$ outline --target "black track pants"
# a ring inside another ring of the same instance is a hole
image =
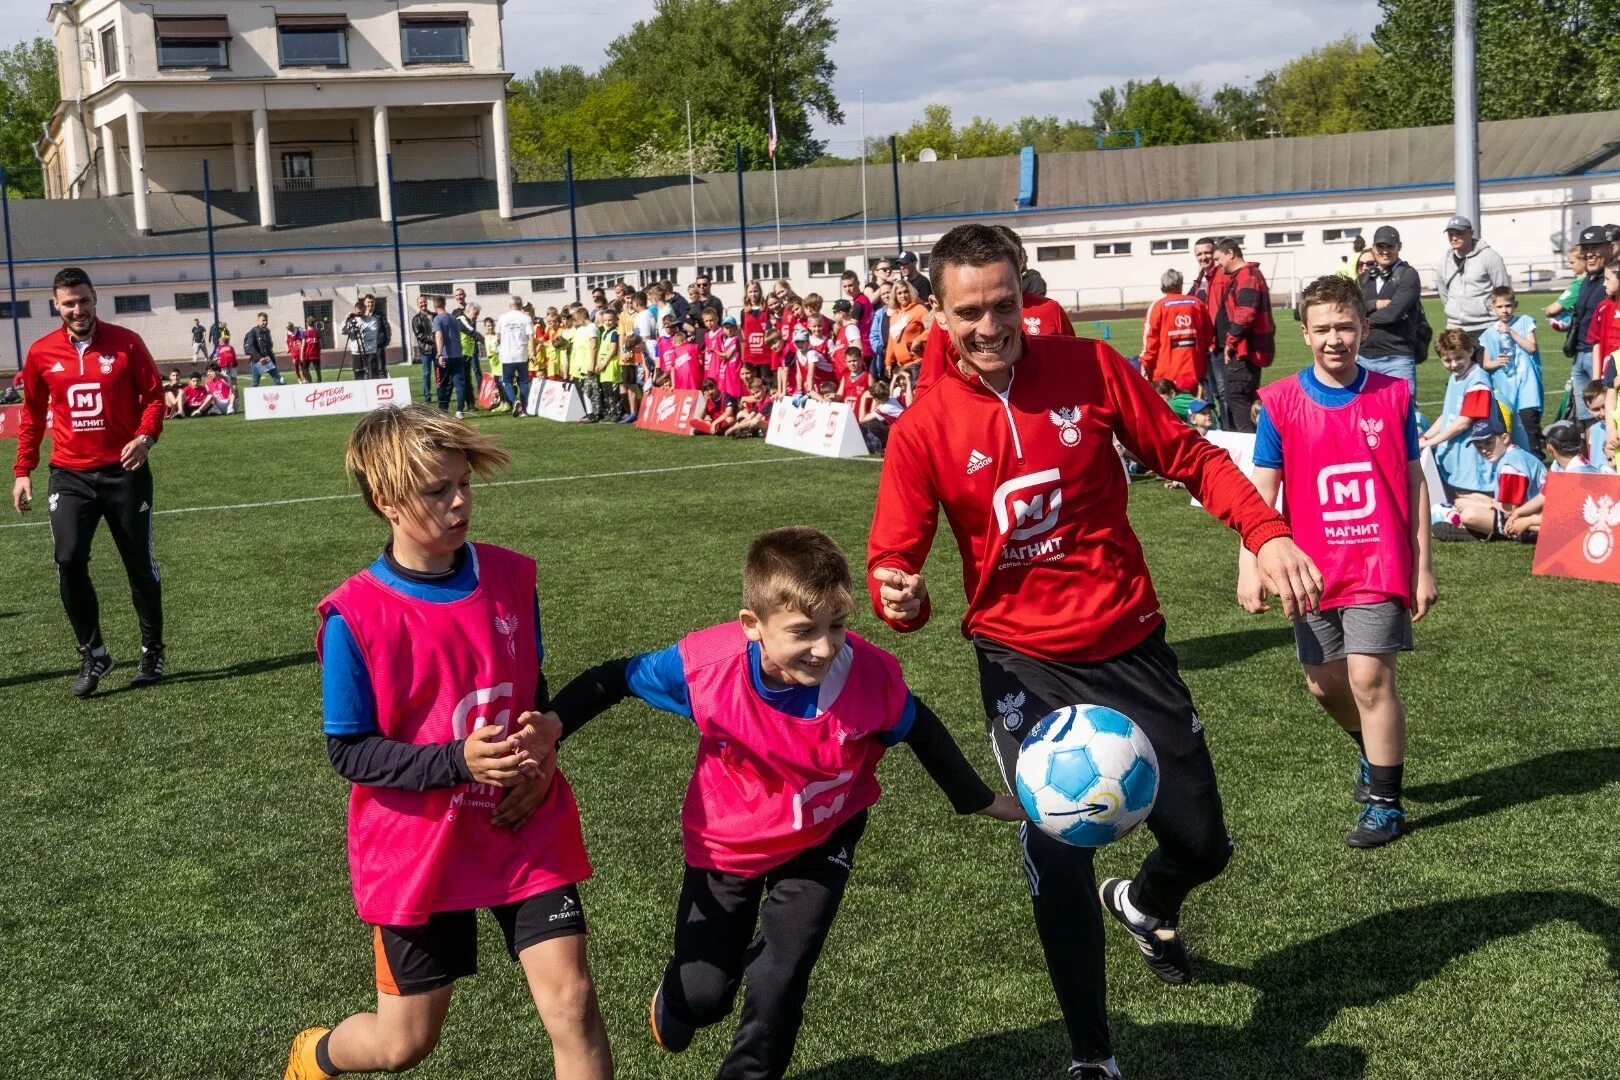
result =
[[[160,577],[152,545],[152,514],[153,480],[149,465],[131,473],[117,465],[85,471],[51,467],[48,485],[48,503],[61,598],[80,647],[102,647],[98,598],[89,573],[92,543],[98,524],[104,519],[126,569],[144,647],[156,647],[162,644],[162,610]]]

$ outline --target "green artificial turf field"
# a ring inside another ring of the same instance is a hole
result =
[[[1407,779],[1413,834],[1383,851],[1346,850],[1353,751],[1305,692],[1281,616],[1247,617],[1233,603],[1235,539],[1176,492],[1142,482],[1131,505],[1220,773],[1236,855],[1226,875],[1193,896],[1185,920],[1200,983],[1169,990],[1145,972],[1134,946],[1111,927],[1108,980],[1119,1061],[1133,1080],[1312,1078],[1620,1077],[1620,857],[1613,842],[1620,746],[1612,708],[1615,588],[1529,576],[1530,550],[1515,544],[1436,546],[1441,605],[1418,629],[1419,651],[1401,662],[1412,733]],[[367,1007],[373,998],[370,935],[353,915],[343,851],[345,788],[323,756],[313,604],[375,555],[385,534],[343,479],[340,454],[352,417],[248,424],[234,417],[171,424],[155,456],[171,677],[154,690],[125,692],[137,641],[121,567],[103,530],[94,564],[109,644],[121,665],[94,700],[75,702],[66,691],[77,661],[56,593],[43,514],[0,530],[1,715],[0,901],[2,1073],[37,1080],[97,1077],[278,1077],[293,1033]],[[814,460],[747,442],[676,438],[615,428],[478,417],[516,456],[501,485],[477,488],[473,534],[538,559],[552,685],[603,659],[665,645],[687,631],[735,614],[741,555],[758,531],[794,521],[827,527],[859,564],[879,470],[873,463]],[[1034,933],[1014,830],[980,818],[957,820],[905,748],[891,753],[848,898],[816,976],[793,1076],[827,1080],[1058,1077],[1067,1051]],[[684,722],[630,703],[595,722],[564,748],[597,874],[585,887],[593,964],[622,1077],[712,1077],[731,1033],[723,1024],[675,1059],[652,1048],[645,1006],[665,958],[681,867],[677,812],[695,742]],[[549,1051],[521,978],[486,920],[482,974],[460,986],[440,1050],[413,1076],[549,1077]],[[969,647],[956,632],[962,603],[955,552],[946,532],[929,566],[937,612],[924,632],[901,638],[860,610],[853,625],[899,655],[914,689],[943,714],[982,773],[992,776]],[[1129,874],[1150,844],[1145,832],[1099,854],[1099,874]],[[1294,324],[1284,321],[1278,376],[1304,363]],[[1444,371],[1423,364],[1421,402],[1437,405]],[[1140,324],[1114,323],[1110,339],[1131,352]],[[1550,348],[1549,384],[1566,370]]]

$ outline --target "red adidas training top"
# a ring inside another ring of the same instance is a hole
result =
[[[1025,335],[1032,336],[1076,335],[1066,311],[1056,301],[1024,292],[1022,296],[1022,318]],[[953,351],[949,346],[949,336],[943,325],[943,319],[936,319],[925,342],[922,364],[915,387],[918,394],[941,378],[948,363],[954,362],[947,358]]]
[[[156,439],[161,435],[165,404],[157,368],[141,337],[128,329],[99,321],[82,355],[62,327],[36,341],[29,349],[22,372],[24,398],[14,475],[27,477],[38,464],[48,404],[52,415],[52,465],[82,471],[118,464],[123,447],[140,434]]]
[[[1118,655],[1144,640],[1163,620],[1140,545],[1127,519],[1128,481],[1113,444],[1114,437],[1157,473],[1183,482],[1214,516],[1239,531],[1250,551],[1290,531],[1223,451],[1182,422],[1112,347],[1092,339],[1023,336],[1024,350],[1005,399],[948,364],[944,378],[895,421],[888,441],[868,547],[868,583],[875,612],[882,617],[874,571],[887,567],[919,572],[933,542],[941,505],[961,552],[968,607],[961,626],[965,637],[985,636],[1034,658],[1065,662],[1092,662]],[[931,615],[926,605],[914,622],[889,622],[902,633],[920,628]]]

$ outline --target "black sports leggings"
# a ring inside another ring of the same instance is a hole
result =
[[[84,471],[51,467],[48,485],[50,521],[62,600],[80,648],[102,647],[98,597],[89,573],[92,543],[98,525],[104,518],[126,569],[144,647],[156,647],[162,644],[162,610],[160,577],[152,547],[152,512],[153,480],[149,465],[130,473],[118,465]]]

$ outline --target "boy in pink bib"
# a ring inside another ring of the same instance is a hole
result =
[[[848,564],[834,541],[819,530],[798,526],[775,529],[754,541],[744,572],[744,607],[737,621],[700,631],[663,650],[601,664],[570,683],[553,701],[565,736],[628,695],[688,718],[699,732],[696,763],[682,813],[686,871],[678,905],[673,953],[651,1003],[652,1036],[663,1049],[684,1051],[698,1030],[730,1014],[739,984],[748,979],[741,1020],[719,1080],[775,1080],[785,1075],[793,1054],[812,971],[842,899],[869,809],[880,796],[875,767],[889,746],[907,741],[957,811],[1019,821],[1024,817],[1011,795],[993,796],[965,759],[938,717],[912,696],[893,657],[845,629],[853,604]]]
[[[371,509],[390,524],[392,536],[381,557],[320,603],[324,718],[329,760],[352,787],[348,818],[349,863],[358,914],[372,925],[378,993],[377,1011],[352,1016],[334,1028],[307,1028],[293,1042],[284,1080],[320,1080],[348,1072],[399,1071],[422,1061],[436,1045],[456,979],[477,972],[477,908],[491,908],[513,959],[520,963],[553,1044],[557,1076],[594,1080],[612,1077],[612,1061],[585,954],[585,925],[577,885],[591,874],[572,791],[554,763],[559,724],[536,711],[547,707],[534,561],[513,551],[467,541],[473,472],[486,476],[509,459],[491,438],[435,409],[413,406],[368,413],[351,435],[346,463]]]
[[[1362,750],[1353,795],[1363,810],[1344,842],[1359,849],[1387,844],[1405,831],[1401,792],[1405,745],[1405,710],[1396,685],[1396,657],[1412,647],[1412,626],[1437,600],[1429,550],[1428,495],[1420,464],[1416,413],[1408,381],[1364,369],[1356,359],[1367,325],[1362,289],[1356,281],[1336,275],[1318,279],[1303,291],[1299,308],[1305,339],[1313,354],[1313,367],[1263,387],[1254,459],[1256,489],[1272,505],[1286,481],[1285,513],[1298,543],[1324,576],[1320,610],[1294,621],[1296,644],[1310,691]],[[1240,552],[1238,597],[1249,612],[1267,610],[1253,555]]]

